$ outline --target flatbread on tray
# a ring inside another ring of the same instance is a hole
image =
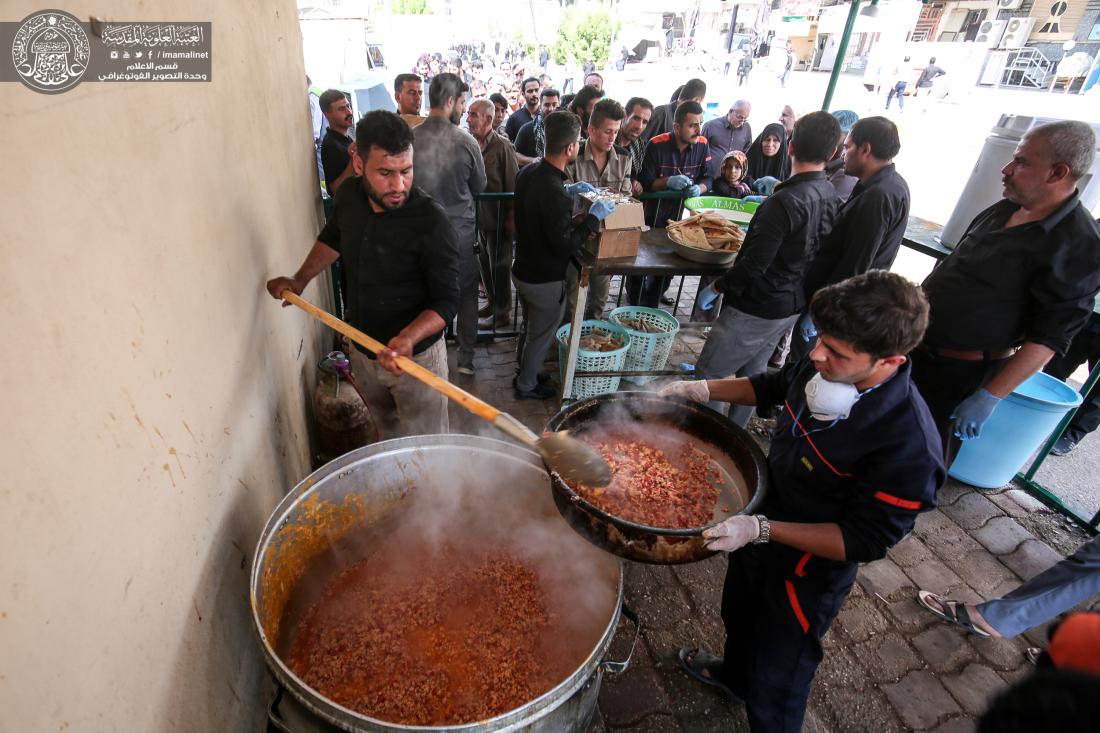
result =
[[[671,239],[681,244],[705,250],[738,251],[744,241],[745,233],[736,223],[715,212],[705,212],[677,221],[668,223],[666,229]]]

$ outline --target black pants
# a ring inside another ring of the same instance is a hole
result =
[[[951,415],[959,404],[991,379],[1008,359],[970,361],[939,357],[919,348],[908,355],[912,362],[911,377],[927,404],[941,437],[946,457],[953,459],[958,447],[958,439],[954,437]]]
[[[1064,356],[1056,354],[1044,368],[1045,372],[1059,379],[1065,380],[1083,363],[1087,362],[1091,373],[1100,359],[1100,334],[1087,327],[1075,336]],[[1081,406],[1077,411],[1065,432],[1074,442],[1079,442],[1088,434],[1100,426],[1100,381],[1087,394]]]
[[[627,276],[625,286],[627,301],[629,305],[658,308],[660,304],[660,298],[671,282],[671,277],[653,276]]]
[[[800,733],[812,681],[823,654],[821,639],[837,615],[855,580],[858,564],[828,561],[782,545],[750,546],[730,554],[723,594],[721,612],[727,635],[721,679],[745,702],[751,729],[757,733]]]

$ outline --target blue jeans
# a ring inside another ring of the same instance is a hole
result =
[[[904,94],[907,84],[906,82],[903,81],[897,82],[895,86],[889,90],[885,108],[888,110],[891,102],[894,96],[897,95],[899,109],[903,110]]]
[[[988,623],[1005,637],[1012,637],[1044,623],[1100,592],[1100,537],[1095,537],[1083,545],[1071,556],[1052,566],[1003,597],[978,604],[977,609]]]

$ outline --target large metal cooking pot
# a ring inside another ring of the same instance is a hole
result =
[[[628,662],[603,661],[620,618],[623,586],[621,563],[584,542],[562,521],[552,502],[548,475],[539,457],[528,449],[494,439],[457,435],[409,437],[373,444],[336,459],[307,477],[282,500],[266,524],[257,547],[251,575],[251,602],[254,622],[265,658],[276,679],[314,716],[345,731],[360,732],[432,730],[468,733],[495,731],[583,731],[591,720],[603,672],[624,670]],[[290,627],[288,608],[304,576],[313,586],[324,584],[310,575],[318,568],[317,558],[350,533],[381,531],[418,504],[409,497],[424,486],[446,487],[442,503],[468,504],[492,521],[514,522],[517,515],[537,526],[544,541],[554,543],[555,555],[566,558],[583,573],[597,643],[570,676],[548,692],[518,708],[494,718],[452,727],[415,727],[378,720],[338,705],[304,683],[279,655],[281,635]]]
[[[767,488],[767,470],[765,456],[750,434],[723,415],[701,404],[681,398],[636,391],[603,394],[568,405],[550,419],[546,430],[597,431],[608,425],[626,420],[662,423],[677,429],[698,448],[708,453],[718,465],[721,479],[710,526],[728,517],[719,507],[730,504],[742,507],[738,513],[751,514],[762,504]],[[698,561],[716,554],[705,547],[700,528],[686,529],[657,528],[635,523],[607,513],[582,498],[557,475],[553,473],[552,482],[555,504],[570,526],[595,545],[627,559],[654,564],[676,564]]]

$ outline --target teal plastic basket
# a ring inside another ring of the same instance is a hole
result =
[[[746,223],[750,220],[760,204],[753,202],[748,202],[733,198],[717,196],[701,196],[684,199],[684,207],[693,213],[710,210],[718,211],[734,221],[741,223]]]
[[[619,325],[603,320],[584,320],[581,325],[581,336],[585,335],[597,329],[615,335],[624,345],[619,349],[607,352],[601,352],[579,349],[576,365],[576,372],[622,371],[631,342],[629,333]],[[574,377],[572,392],[566,399],[580,399],[616,391],[622,378],[618,376],[594,377]],[[563,382],[566,362],[567,346],[571,324],[566,324],[557,329],[559,368]]]
[[[621,326],[629,335],[630,345],[626,356],[624,370],[633,371],[664,369],[680,326],[676,318],[664,311],[652,308],[636,306],[624,306],[613,310],[607,317],[612,323]],[[658,332],[646,332],[633,329],[623,323],[624,319],[635,319],[662,330]],[[627,381],[637,385],[643,385],[653,380],[652,376],[624,377]]]

